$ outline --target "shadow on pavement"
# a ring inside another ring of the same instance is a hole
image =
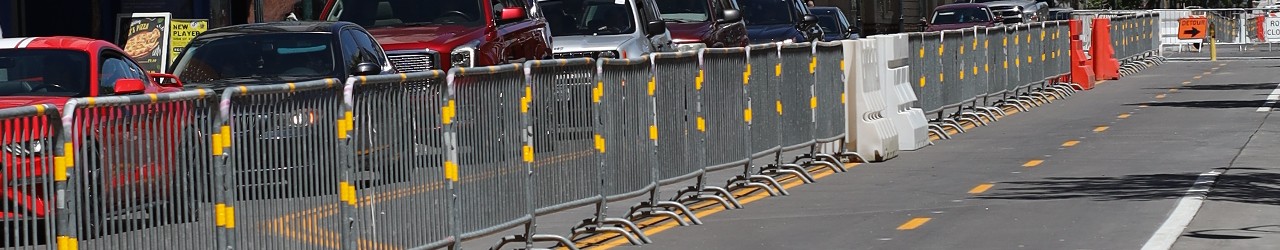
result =
[[[1034,181],[1001,182],[997,192],[974,198],[997,200],[1047,200],[1070,199],[1091,199],[1097,201],[1115,201],[1120,200],[1143,201],[1166,199],[1174,199],[1183,197],[1201,173],[1184,173],[1182,174],[1163,174],[1129,175],[1117,177],[1055,177]],[[1280,205],[1280,173],[1249,172],[1241,173],[1229,173],[1220,176],[1208,196],[1210,201],[1222,201],[1266,205]]]
[[[1266,104],[1266,100],[1253,100],[1249,101],[1241,100],[1217,100],[1215,101],[1195,101],[1173,102],[1155,102],[1139,103],[1125,104],[1128,106],[1133,106],[1146,105],[1154,107],[1170,107],[1193,108],[1206,108],[1219,109],[1242,108],[1257,108]]]
[[[1254,239],[1262,237],[1260,236],[1252,236],[1250,235],[1271,234],[1280,233],[1280,225],[1265,225],[1259,226],[1229,229],[1215,229],[1191,231],[1183,234],[1184,237],[1188,237],[1206,239],[1229,240]]]

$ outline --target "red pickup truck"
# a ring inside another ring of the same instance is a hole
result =
[[[551,58],[552,52],[550,47],[551,36],[543,16],[533,2],[526,0],[329,0],[322,11],[321,19],[331,21],[348,21],[365,27],[379,42],[398,71],[404,73],[437,69],[446,71],[452,67],[467,67],[486,66]]]

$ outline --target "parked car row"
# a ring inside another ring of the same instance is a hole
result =
[[[927,20],[923,20],[927,25],[924,31],[936,31],[968,28],[973,27],[991,27],[1004,24],[1023,23],[1070,19],[1071,9],[1062,7],[1054,1],[1048,0],[957,0],[953,3],[936,7],[933,13]]]

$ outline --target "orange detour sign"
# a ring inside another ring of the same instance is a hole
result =
[[[1179,19],[1178,39],[1203,39],[1208,32],[1207,19],[1203,17],[1190,17]]]

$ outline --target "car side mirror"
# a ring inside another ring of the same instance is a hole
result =
[[[652,36],[656,36],[661,35],[665,33],[667,28],[665,21],[657,20],[659,21],[653,21],[649,22],[646,26],[647,35]]]
[[[719,21],[722,23],[733,23],[738,22],[742,20],[742,16],[740,11],[735,9],[727,9],[722,12],[723,18]]]
[[[143,81],[139,79],[133,79],[123,78],[117,80],[114,84],[113,90],[113,94],[120,95],[139,94],[145,92],[145,87]]]
[[[152,79],[162,87],[179,88],[183,88],[183,83],[179,80],[177,76],[170,74],[153,73],[149,73],[148,77]]]
[[[522,19],[526,17],[525,9],[520,7],[509,7],[501,10],[500,20],[505,21],[514,21]]]
[[[352,71],[352,75],[357,76],[362,76],[375,75],[381,73],[381,67],[377,64],[369,62],[363,62],[365,63],[360,63],[356,65]]]
[[[805,14],[802,19],[803,23],[808,24],[815,24],[818,22],[818,18],[814,15],[810,14]]]

